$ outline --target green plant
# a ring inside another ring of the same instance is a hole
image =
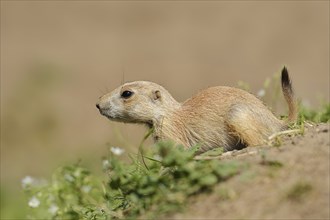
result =
[[[28,197],[28,204],[31,209],[30,215],[27,217],[34,219],[77,219],[83,212],[86,217],[88,214],[87,210],[91,207],[97,206],[102,199],[102,191],[100,187],[100,181],[87,170],[78,163],[77,164],[68,166],[61,167],[54,172],[50,181],[40,180],[29,177],[23,178],[23,187]]]
[[[311,121],[316,123],[325,122],[329,122],[330,118],[330,103],[324,103],[320,108],[316,109],[308,108],[302,105],[300,105],[299,120],[298,124],[305,120]]]
[[[194,157],[196,149],[186,150],[171,143],[160,143],[155,149],[144,154],[144,162],[131,155],[132,163],[124,163],[119,156],[112,153],[109,158],[103,161],[104,170],[108,176],[108,181],[103,181],[94,176],[79,164],[59,168],[54,174],[50,182],[42,184],[36,184],[28,180],[24,187],[29,199],[29,205],[31,209],[29,218],[62,219],[100,219],[123,218],[134,218],[140,216],[155,218],[160,214],[184,208],[184,204],[191,195],[212,190],[214,185],[231,177],[244,168],[239,162],[225,162],[217,160],[207,160],[195,161]]]
[[[310,184],[306,182],[300,181],[301,182],[297,182],[288,190],[287,194],[287,198],[293,201],[298,201],[302,200],[303,197],[313,189],[311,185],[312,184]]]

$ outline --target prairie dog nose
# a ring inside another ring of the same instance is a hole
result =
[[[100,110],[100,106],[99,103],[96,103],[96,107]]]

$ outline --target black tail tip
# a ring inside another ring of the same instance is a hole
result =
[[[281,77],[282,87],[286,88],[291,87],[291,82],[290,80],[288,71],[286,67],[284,66],[281,73]]]

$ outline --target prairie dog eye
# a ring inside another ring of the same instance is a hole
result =
[[[126,90],[122,92],[121,95],[122,98],[127,99],[131,97],[134,93],[132,91]]]

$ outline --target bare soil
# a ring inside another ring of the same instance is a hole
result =
[[[284,137],[280,147],[268,147],[248,148],[240,152],[235,152],[232,156],[228,156],[225,160],[236,160],[247,164],[247,168],[238,175],[227,181],[218,185],[213,192],[206,194],[201,194],[191,199],[185,210],[181,213],[177,213],[167,217],[174,219],[329,219],[329,124],[321,124],[317,125],[307,125],[304,135],[300,135],[292,137]]]

